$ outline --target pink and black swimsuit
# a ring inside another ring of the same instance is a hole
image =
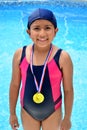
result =
[[[61,88],[62,72],[59,66],[59,61],[60,55],[62,50],[60,49],[57,51],[55,55],[51,61],[47,63],[44,79],[43,84],[41,91],[45,98],[43,102],[39,104],[36,104],[33,100],[33,95],[37,92],[34,80],[34,78],[31,71],[30,64],[31,63],[28,63],[26,59],[26,55],[25,50],[26,52],[26,46],[23,47],[23,48],[21,60],[20,65],[22,80],[22,86],[20,95],[21,105],[25,110],[27,112],[34,118],[37,120],[41,121],[45,119],[50,116],[53,112],[61,106],[62,100]],[[33,65],[33,70],[37,80],[38,84],[39,84],[42,73],[43,67],[43,65],[39,66],[37,66]]]

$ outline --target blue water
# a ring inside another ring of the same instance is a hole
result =
[[[30,12],[39,7],[47,8],[52,10],[55,14],[57,18],[58,25],[59,31],[56,36],[56,37],[53,42],[56,45],[62,48],[67,51],[70,55],[72,59],[74,67],[74,78],[73,82],[74,86],[74,93],[75,91],[74,98],[74,103],[72,115],[72,129],[70,130],[87,130],[87,3],[85,2],[79,2],[73,3],[65,2],[67,3],[62,2],[58,2],[55,0],[52,2],[48,2],[18,2],[20,3],[15,2],[9,3],[5,2],[5,3],[1,2],[0,5],[0,130],[11,130],[9,123],[9,104],[8,100],[9,96],[9,85],[11,77],[11,74],[12,70],[11,70],[13,54],[14,54],[15,50],[22,46],[30,44],[32,42],[29,38],[26,32],[27,20],[30,13]],[[18,100],[17,109],[17,114],[19,118],[20,125],[20,129],[18,130],[22,130],[21,122],[20,117],[20,104]]]

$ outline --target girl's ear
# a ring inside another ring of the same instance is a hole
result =
[[[26,31],[30,36],[30,30],[28,29]]]
[[[59,29],[57,27],[55,30],[55,35],[56,37],[56,33],[57,33]]]

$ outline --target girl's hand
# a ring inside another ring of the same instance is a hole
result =
[[[70,119],[68,119],[64,118],[61,123],[60,130],[70,130],[71,126],[71,122]]]
[[[10,115],[10,124],[12,128],[12,130],[18,130],[19,126],[18,120],[16,114],[12,115]]]

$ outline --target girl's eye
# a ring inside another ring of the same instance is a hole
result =
[[[52,29],[49,27],[44,28],[47,30],[48,30]]]
[[[39,27],[35,27],[34,30],[39,31],[41,29]]]

